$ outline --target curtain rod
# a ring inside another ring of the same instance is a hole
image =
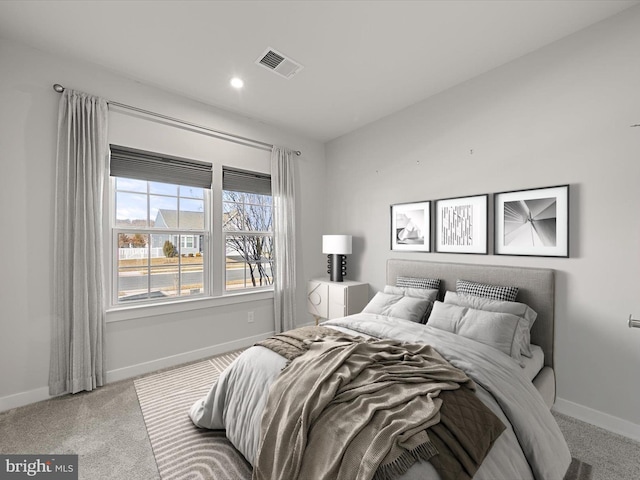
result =
[[[130,110],[147,115],[157,117],[169,121],[185,125],[210,132],[216,135],[220,135],[245,142],[249,142],[254,145],[248,145],[256,148],[260,148],[266,150],[270,150],[274,145],[264,142],[241,136],[217,130],[204,126],[196,124],[179,119],[143,109],[129,105],[107,100],[107,103],[114,106]],[[53,87],[54,91],[60,93],[64,92],[65,87],[59,84],[54,84]],[[297,156],[301,156],[301,151],[293,151]]]

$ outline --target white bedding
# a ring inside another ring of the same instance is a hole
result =
[[[522,358],[523,368],[523,372],[528,379],[532,381],[544,366],[544,353],[541,347],[537,345],[531,344],[530,347],[532,355],[530,358],[523,356]]]
[[[473,479],[481,480],[526,480],[530,479],[547,480],[562,479],[569,465],[571,458],[567,445],[548,408],[523,369],[511,357],[490,347],[454,334],[404,320],[365,313],[328,321],[324,325],[352,333],[430,344],[453,365],[465,371],[477,384],[477,395],[503,422],[507,428],[497,440]],[[284,358],[264,347],[255,346],[248,349],[223,373],[207,395],[192,406],[190,416],[198,427],[213,429],[225,429],[229,439],[251,464],[256,460],[260,437],[260,418],[267,399],[269,386],[287,363]],[[418,462],[403,476],[401,480],[439,479],[437,472],[427,462]]]

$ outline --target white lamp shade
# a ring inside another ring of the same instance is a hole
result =
[[[337,254],[344,255],[352,253],[352,235],[323,235],[323,245],[322,250],[324,254]]]

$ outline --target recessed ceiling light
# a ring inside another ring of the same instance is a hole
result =
[[[231,86],[234,88],[239,89],[243,87],[245,85],[244,84],[243,80],[238,77],[233,77],[230,81]]]

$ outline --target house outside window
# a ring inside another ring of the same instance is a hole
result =
[[[223,168],[223,223],[222,227],[225,246],[225,291],[257,289],[273,286],[273,227],[271,185],[270,176],[233,169]]]

